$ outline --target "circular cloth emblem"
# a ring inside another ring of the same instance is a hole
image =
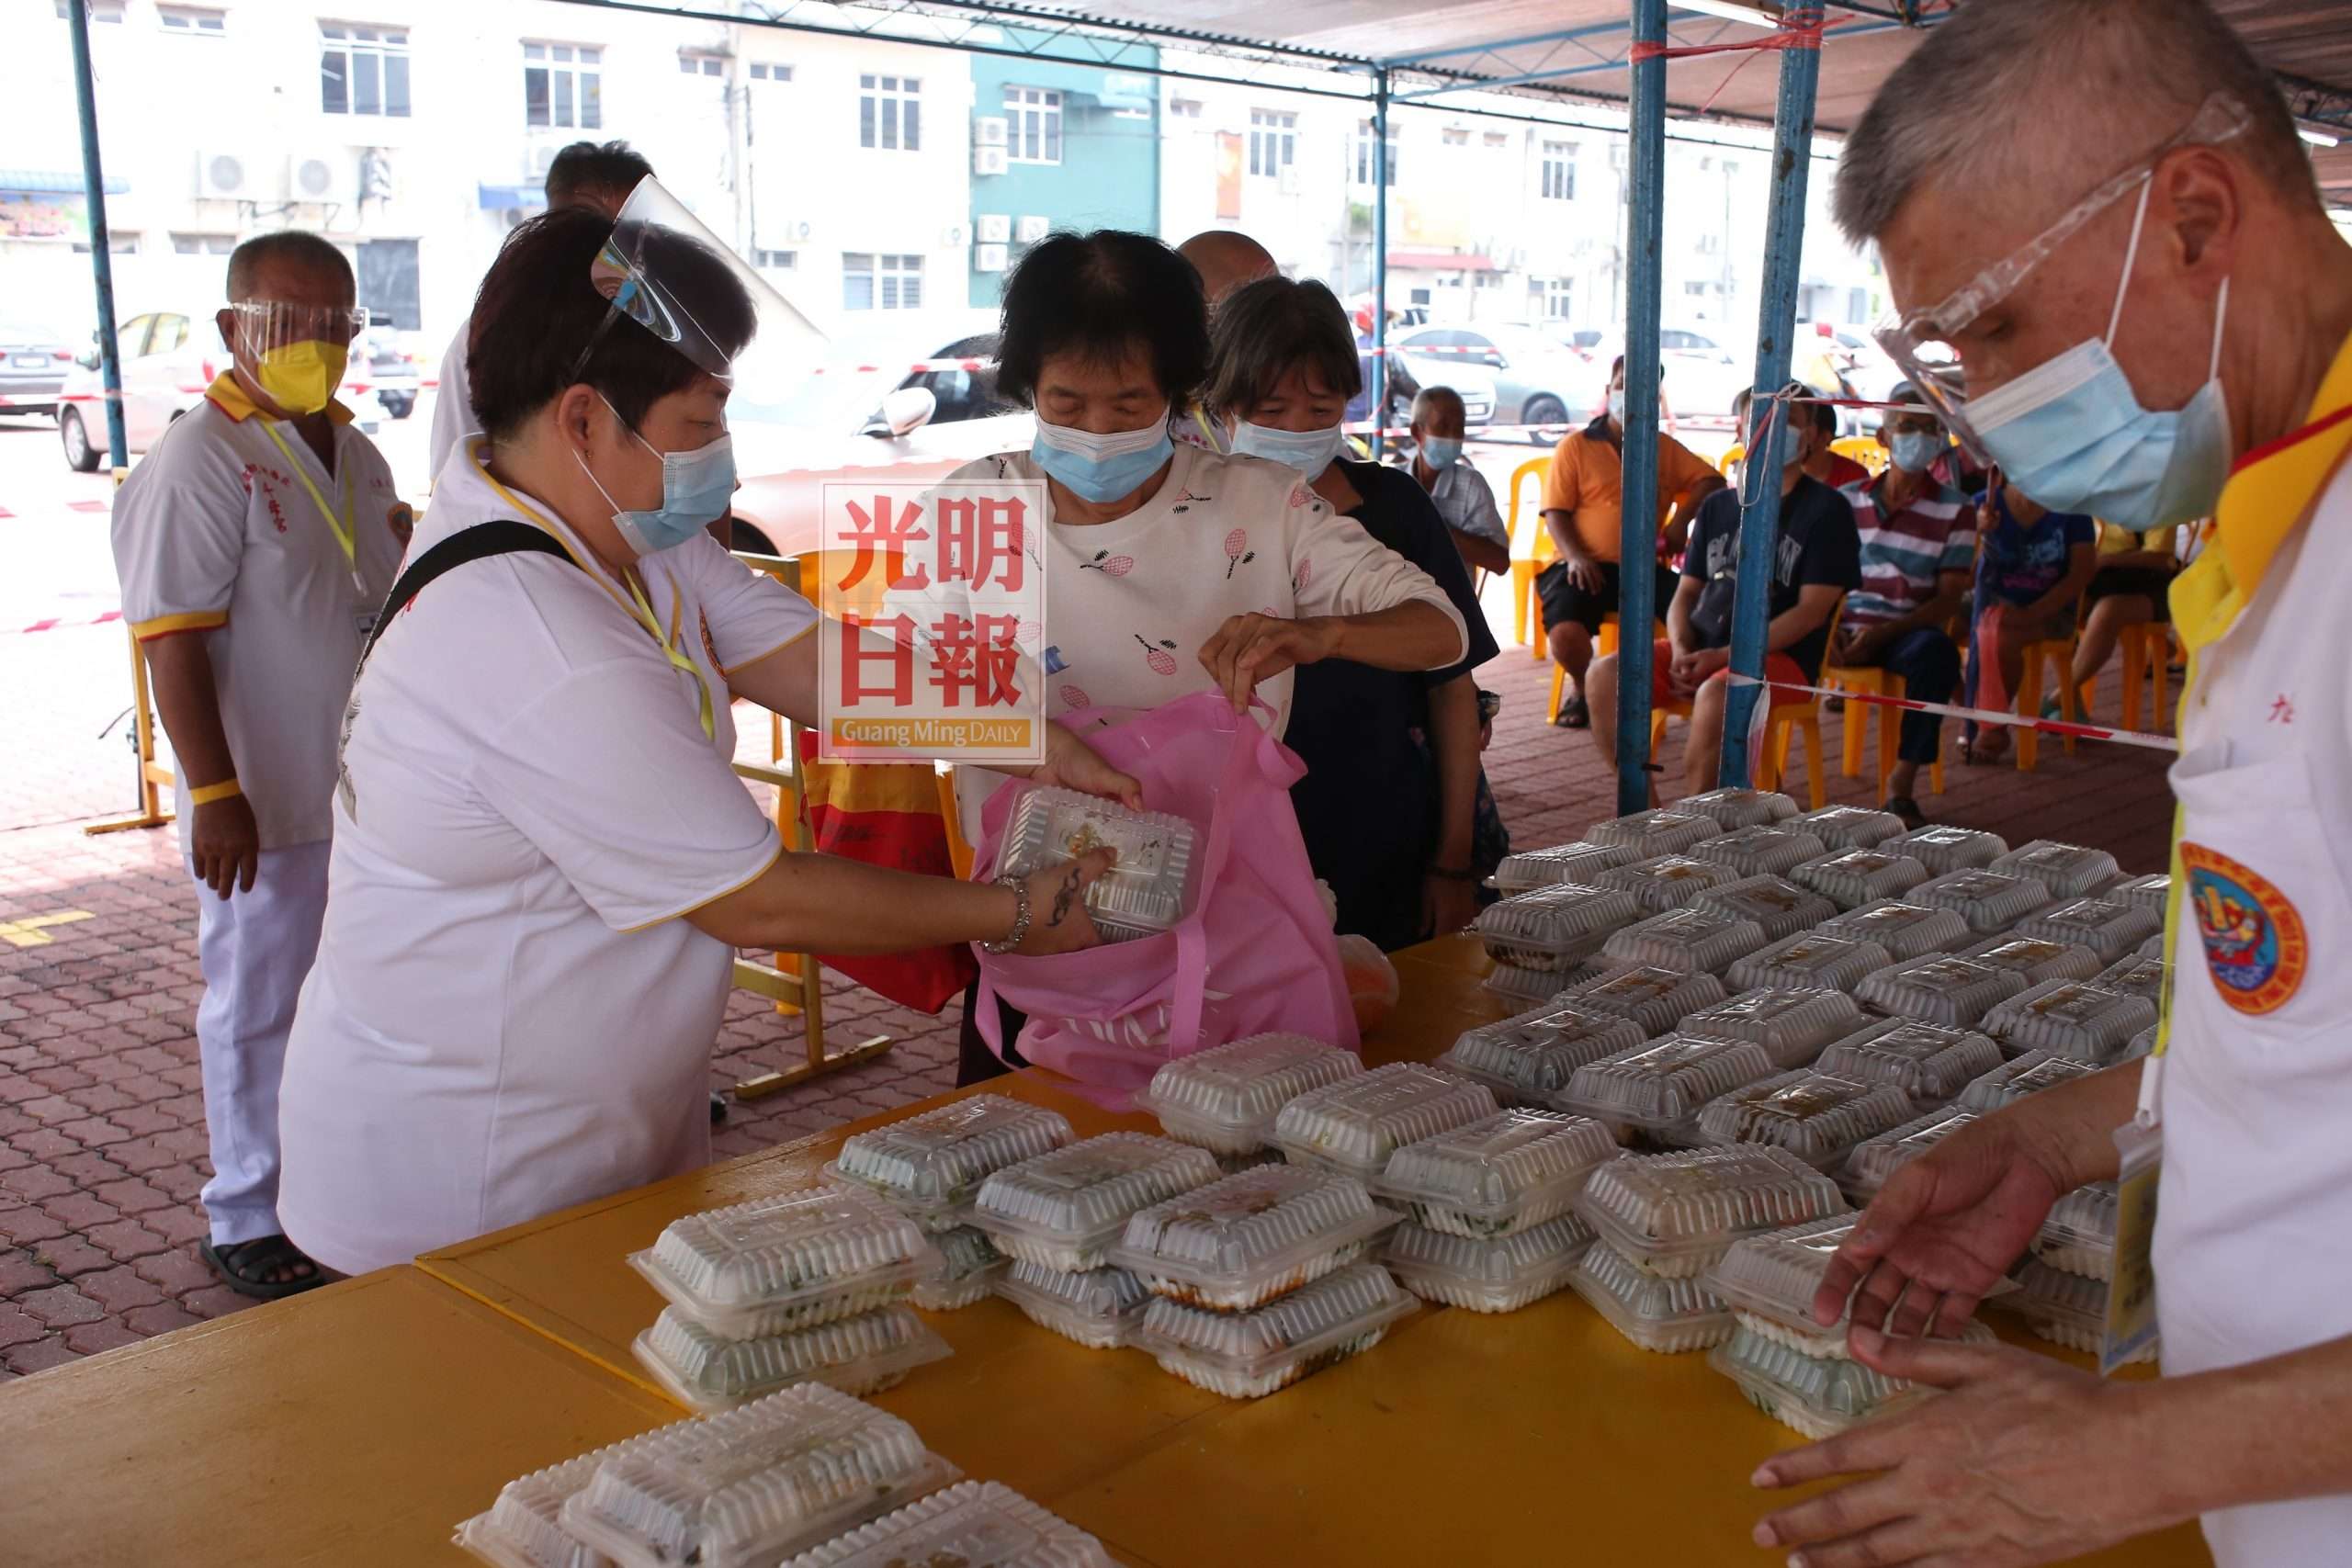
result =
[[[2235,1010],[2251,1015],[2267,1014],[2285,1005],[2298,991],[2306,973],[2310,948],[2299,911],[2273,884],[2244,864],[2202,846],[2185,841],[2179,846],[2188,878],[2187,897],[2193,911],[2211,978],[2221,998]]]

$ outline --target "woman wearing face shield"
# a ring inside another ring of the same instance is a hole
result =
[[[706,533],[733,491],[725,382],[676,345],[685,321],[727,362],[755,334],[754,288],[715,244],[681,230],[620,220],[586,211],[554,211],[516,230],[481,288],[469,358],[469,383],[485,432],[451,457],[346,709],[325,929],[296,1015],[281,1100],[285,1229],[328,1268],[356,1273],[707,1161],[707,1077],[736,947],[873,953],[973,941],[1038,954],[1093,942],[1078,889],[1108,863],[1096,856],[1013,887],[918,877],[828,857],[783,853],[775,830],[732,773],[731,700],[741,696],[808,723],[816,710],[816,615],[807,602],[735,563]],[[1064,734],[1043,774],[1074,786],[1131,796],[1136,787]],[[599,288],[591,272],[626,249],[626,276]],[[458,557],[505,537],[503,553]]]

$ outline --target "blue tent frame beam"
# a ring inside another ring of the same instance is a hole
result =
[[[1539,70],[1502,76],[1465,78],[1396,95],[1397,102],[1418,101],[1462,91],[1498,91],[1562,81],[1586,75],[1628,70],[1632,39],[1628,38],[1626,52],[1616,57],[1553,69]],[[1874,20],[1849,24],[1828,29],[1824,36],[1824,42],[1898,29],[1907,25],[1896,20]],[[1512,47],[1507,43],[1485,47],[1491,49]]]
[[[1628,220],[1629,287],[1625,355],[1627,416],[1623,434],[1620,624],[1615,735],[1618,808],[1621,815],[1646,808],[1651,793],[1650,741],[1654,653],[1656,528],[1658,501],[1658,403],[1662,302],[1662,222],[1665,165],[1666,58],[1655,56],[1632,65]],[[1633,40],[1663,45],[1668,36],[1667,0],[1633,0]]]

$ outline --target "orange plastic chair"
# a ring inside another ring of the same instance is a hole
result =
[[[2067,637],[2039,640],[2027,644],[2023,649],[2021,675],[2013,709],[2021,717],[2039,717],[2044,687],[2054,678],[2063,720],[2078,723],[2082,715],[2071,674],[2077,639],[2070,634]],[[2019,727],[2015,744],[2018,769],[2031,772],[2038,764],[2040,732],[2030,727]],[[2065,752],[2071,756],[2075,750],[2075,738],[2071,734],[2062,737]]]
[[[1880,798],[1884,798],[1888,780],[1897,761],[1902,712],[1894,707],[1873,705],[1849,705],[1843,714],[1841,773],[1847,778],[1859,777],[1864,742],[1872,726],[1864,719],[1862,706],[1874,713],[1878,757],[1877,783]],[[1901,699],[1907,691],[1904,678],[1882,668],[1825,666],[1823,684],[1853,692]],[[1938,752],[1929,768],[1931,787],[1938,795],[1945,792],[1939,729]]]
[[[2121,661],[2121,728],[2132,731],[2142,730],[2143,686],[2153,685],[2153,705],[2147,716],[2159,731],[2167,724],[2169,670],[2174,639],[2170,626],[2156,621],[2126,626],[2120,634],[2118,645]],[[2078,694],[2080,711],[2086,716],[2092,715],[2096,676],[2081,683]]]
[[[1777,789],[1787,770],[1790,745],[1792,734],[1804,741],[1811,810],[1821,810],[1827,803],[1820,726],[1823,699],[1818,694],[1786,703],[1771,699],[1769,712],[1767,739],[1754,788],[1766,791]],[[1657,705],[1652,714],[1651,752],[1654,759],[1663,740],[1668,717],[1690,718],[1693,705],[1688,700],[1677,700]],[[1842,597],[1829,622],[1828,641],[1834,646],[1843,610]]]
[[[1543,525],[1540,514],[1540,487],[1551,461],[1548,454],[1521,463],[1511,473],[1506,529],[1510,540],[1510,570],[1515,641],[1532,647],[1533,656],[1539,662],[1548,657],[1533,580],[1554,553],[1549,530]],[[1536,480],[1538,504],[1528,530],[1522,532],[1521,520],[1523,482],[1532,478]],[[1531,619],[1536,635],[1530,639]]]
[[[1596,643],[1596,657],[1609,657],[1618,651],[1620,618],[1615,612],[1604,614]],[[1555,664],[1553,671],[1546,722],[1556,722],[1565,693],[1565,670]],[[1659,618],[1656,623],[1656,637],[1666,637],[1665,622]]]

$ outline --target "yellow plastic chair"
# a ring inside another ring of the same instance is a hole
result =
[[[1717,470],[1727,479],[1731,479],[1736,467],[1745,457],[1746,449],[1744,444],[1735,442],[1717,460]]]
[[[2064,721],[2079,723],[2081,713],[2072,675],[2077,638],[2071,635],[2065,637],[2038,640],[2024,646],[2019,684],[2015,695],[2014,711],[2021,717],[2039,717],[2044,687],[2054,678]],[[2017,767],[2029,773],[2037,767],[2040,732],[2030,727],[2019,727],[2016,740]],[[2065,752],[2071,756],[2075,750],[2075,738],[2071,734],[2062,737]]]
[[[1786,772],[1792,734],[1804,739],[1811,810],[1823,809],[1827,803],[1820,726],[1823,699],[1818,695],[1785,703],[1773,700],[1768,688],[1766,698],[1769,704],[1767,739],[1754,787],[1760,791],[1776,790]],[[1693,707],[1690,700],[1677,700],[1657,705],[1652,714],[1651,753],[1654,760],[1663,741],[1668,718],[1679,717],[1688,722]],[[1828,643],[1834,647],[1843,610],[1842,597],[1828,626]]]
[[[1510,568],[1515,640],[1532,647],[1533,658],[1540,662],[1549,656],[1533,581],[1555,551],[1548,529],[1543,525],[1540,513],[1541,485],[1550,465],[1550,454],[1524,461],[1513,470],[1510,483],[1507,529],[1510,541]],[[1536,507],[1530,510],[1531,525],[1522,530],[1522,494],[1526,479],[1532,478],[1538,486]],[[1536,635],[1530,638],[1531,620]]]
[[[1831,449],[1834,454],[1845,457],[1861,465],[1874,479],[1883,473],[1888,461],[1889,452],[1872,436],[1852,435],[1833,440]]]
[[[2141,731],[2143,686],[2153,684],[2153,707],[2148,716],[2159,730],[2165,725],[2168,709],[2169,666],[2173,649],[2172,628],[2161,622],[2149,622],[2126,626],[2120,634],[2118,645],[2121,662],[2121,728]],[[2086,716],[2093,714],[2096,676],[2081,683],[2078,694],[2079,709]]]
[[[1841,771],[1844,777],[1852,778],[1860,776],[1862,749],[1871,726],[1865,721],[1861,707],[1867,705],[1875,716],[1878,758],[1877,783],[1880,798],[1884,799],[1887,784],[1898,758],[1902,712],[1891,706],[1849,704],[1843,716]],[[1882,668],[1825,666],[1822,683],[1844,690],[1901,700],[1907,693],[1905,678]],[[1945,792],[1939,728],[1938,752],[1929,768],[1932,790],[1939,795]]]
[[[1596,643],[1596,658],[1610,656],[1618,651],[1620,618],[1615,612],[1604,614]],[[1556,723],[1565,693],[1565,670],[1555,664],[1553,671],[1546,723]],[[1657,629],[1655,636],[1661,638],[1667,636],[1663,618],[1655,622]]]

